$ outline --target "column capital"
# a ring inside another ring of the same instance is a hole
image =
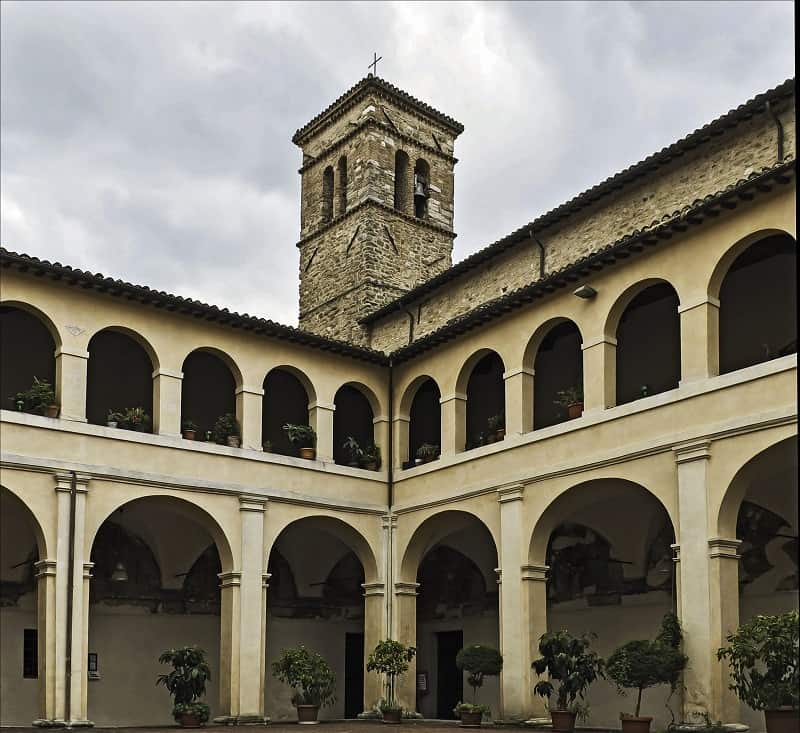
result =
[[[690,443],[681,444],[672,448],[675,455],[675,462],[679,464],[702,460],[710,459],[711,455],[711,441],[703,440]]]
[[[38,579],[47,576],[56,576],[56,568],[57,564],[55,560],[50,560],[46,559],[35,562],[34,566],[36,569],[35,577]]]
[[[610,336],[602,335],[601,336],[582,342],[581,346],[581,350],[584,351],[599,345],[607,344],[616,347],[618,342],[616,338]]]
[[[402,413],[397,413],[393,418],[393,422],[397,423],[400,422],[405,422],[410,423],[410,415]]]
[[[244,394],[249,394],[260,397],[263,397],[265,391],[261,388],[252,386],[245,385],[241,385],[235,389],[235,395]]]
[[[738,561],[741,556],[738,552],[739,548],[742,544],[742,540],[727,538],[716,537],[708,540],[709,552],[709,558],[724,558]]]
[[[67,492],[71,491],[72,485],[72,474],[69,472],[58,472],[53,475],[56,482],[56,492],[62,491]],[[88,493],[88,484],[92,477],[88,474],[77,473],[75,477],[76,483],[76,491],[80,493]]]
[[[499,568],[494,568],[494,571],[497,577],[496,576],[496,581],[497,585],[501,585],[502,583],[502,568],[497,567]]]
[[[382,528],[384,529],[397,528],[398,519],[397,515],[391,514],[381,516]]]
[[[75,350],[62,346],[55,350],[55,357],[56,359],[64,355],[71,356],[82,359],[87,360],[89,359],[89,352],[82,350]]]
[[[514,377],[519,375],[523,375],[534,376],[534,369],[527,367],[523,367],[505,371],[503,374],[503,379],[507,380]]]
[[[390,422],[389,416],[385,415],[378,415],[373,418],[373,425],[384,422],[386,423]]]
[[[335,404],[331,403],[326,403],[319,401],[308,402],[308,410],[319,409],[330,411],[332,412],[336,410]]]
[[[445,395],[440,397],[440,404],[445,404],[452,401],[460,401],[467,402],[467,395],[464,393],[455,392],[449,395]]]
[[[501,504],[517,501],[522,501],[525,487],[523,483],[513,483],[501,487],[496,490],[498,501]]]
[[[225,572],[217,574],[217,576],[220,580],[220,588],[235,587],[239,587],[241,584],[241,572],[232,571],[230,572]]]
[[[267,498],[261,496],[245,494],[239,494],[240,512],[244,512],[249,511],[262,513],[266,511],[268,502]]]
[[[418,589],[420,584],[416,582],[395,582],[395,595],[418,596]]]
[[[94,562],[87,562],[83,564],[83,579],[89,579],[94,576],[92,576],[91,572],[94,566]]]
[[[167,377],[176,379],[181,380],[183,379],[183,371],[178,371],[176,372],[160,368],[153,371],[151,376],[154,379],[161,377]]]
[[[719,309],[720,307],[720,300],[710,296],[702,296],[702,297],[688,301],[684,305],[683,303],[678,306],[678,314],[697,308],[706,305]]]
[[[372,583],[362,583],[361,586],[364,590],[363,594],[365,597],[382,596],[384,595],[384,583],[378,582]]]
[[[547,579],[547,574],[549,570],[549,566],[545,565],[534,565],[530,564],[521,566],[521,577],[523,581],[541,582],[544,583]]]
[[[674,543],[669,546],[673,553],[673,559],[672,557],[674,563],[680,563],[680,544]]]
[[[265,572],[266,573],[262,573],[262,587],[264,588],[268,588],[269,584],[269,580],[271,579],[272,575],[271,573]]]

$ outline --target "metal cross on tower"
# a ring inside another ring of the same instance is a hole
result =
[[[373,75],[376,75],[377,64],[381,59],[382,61],[382,56],[378,57],[376,53],[374,51],[373,58],[373,62],[367,67],[373,69]]]

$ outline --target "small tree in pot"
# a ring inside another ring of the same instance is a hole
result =
[[[346,465],[356,468],[360,466],[360,463],[363,456],[363,451],[358,442],[353,436],[348,436],[342,447],[349,457],[348,464]]]
[[[220,444],[224,444],[236,448],[240,447],[240,429],[236,416],[230,413],[226,413],[217,419],[213,428],[213,437],[216,442]]]
[[[318,709],[335,703],[335,676],[328,662],[318,653],[307,650],[302,644],[294,649],[283,650],[280,657],[272,666],[273,675],[281,681],[291,686],[294,690],[291,703],[296,706],[298,713],[298,721],[302,724],[317,723]]]
[[[499,651],[490,647],[474,644],[461,649],[456,656],[456,665],[458,669],[468,673],[467,682],[473,688],[472,703],[459,702],[454,709],[454,714],[460,716],[462,727],[480,727],[482,718],[490,714],[490,708],[486,705],[477,705],[477,693],[486,676],[498,676],[502,670],[503,660]]]
[[[582,390],[578,387],[573,386],[561,391],[557,392],[557,398],[553,403],[564,408],[567,412],[567,419],[573,419],[581,416],[584,407]]]
[[[18,410],[54,418],[58,416],[59,407],[55,400],[55,394],[52,386],[47,380],[41,380],[34,376],[32,386],[27,390],[18,393],[11,399],[15,404]]]
[[[574,731],[575,720],[588,687],[599,677],[605,677],[603,660],[594,652],[590,650],[591,641],[597,636],[593,634],[584,634],[577,637],[564,630],[546,633],[540,638],[539,651],[542,656],[531,664],[538,677],[546,673],[549,679],[539,681],[533,689],[536,694],[549,699],[556,689],[552,681],[559,682],[555,705],[549,706],[554,731]]]
[[[408,671],[410,661],[415,657],[416,647],[406,646],[395,640],[387,639],[379,642],[369,656],[366,667],[367,671],[374,671],[384,675],[384,682],[387,696],[380,706],[384,721],[388,723],[400,723],[402,714],[402,708],[396,697],[396,686],[398,678]]]
[[[209,719],[209,705],[198,701],[206,692],[206,683],[211,677],[209,667],[205,660],[205,651],[195,646],[168,649],[160,655],[159,662],[163,664],[172,664],[173,670],[167,674],[159,675],[156,682],[165,686],[174,700],[173,717],[182,727],[199,727]]]
[[[800,703],[800,678],[798,625],[800,620],[797,610],[778,615],[759,615],[727,637],[729,645],[718,650],[718,660],[727,659],[730,665],[732,680],[730,687],[744,703],[753,709],[764,711],[767,733],[786,733],[800,731],[799,717]]]
[[[298,448],[299,455],[301,458],[313,460],[316,456],[315,448],[317,436],[315,431],[309,425],[291,424],[286,423],[282,428],[286,433],[289,443]]]
[[[675,685],[677,678],[685,667],[688,660],[676,644],[672,631],[674,614],[666,614],[662,623],[661,631],[655,641],[645,640],[637,640],[629,642],[618,648],[608,659],[606,663],[607,674],[617,685],[620,694],[625,694],[624,689],[636,689],[638,693],[634,716],[621,714],[623,733],[649,733],[652,717],[640,717],[642,693],[644,689],[661,684]]]

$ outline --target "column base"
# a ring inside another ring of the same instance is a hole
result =
[[[244,725],[266,725],[270,723],[270,718],[265,716],[256,714],[249,715],[230,716],[220,716],[213,718],[212,723],[219,725],[229,725],[233,726]]]
[[[94,727],[94,722],[87,720],[73,720],[66,723],[66,728],[89,728]]]
[[[51,719],[36,719],[30,724],[34,727],[43,728],[62,728],[67,726],[64,720]]]

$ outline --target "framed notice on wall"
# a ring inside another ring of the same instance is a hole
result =
[[[417,691],[423,694],[427,693],[429,691],[428,684],[428,675],[427,671],[418,671],[416,676],[417,682]]]
[[[88,678],[91,679],[100,679],[99,671],[98,666],[98,653],[88,653],[88,660],[87,664]]]

